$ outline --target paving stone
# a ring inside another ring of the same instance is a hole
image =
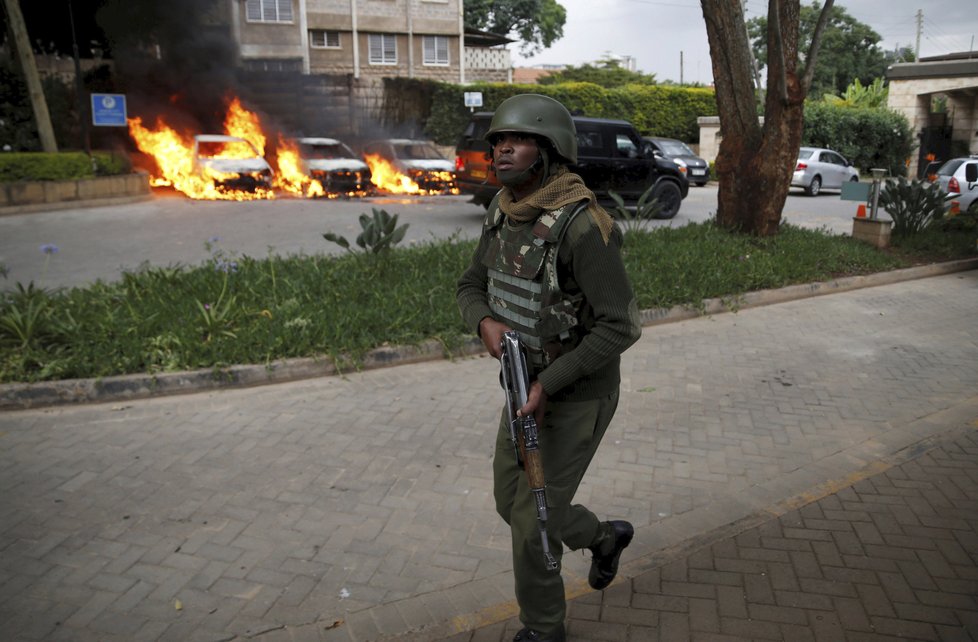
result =
[[[634,523],[637,537],[622,559],[622,580],[601,597],[583,589],[587,561],[564,556],[574,597],[568,611],[570,640],[878,640],[886,638],[978,639],[978,441],[973,427],[978,414],[978,346],[974,341],[978,272],[971,271],[646,328],[643,337],[623,358],[621,408],[579,491],[578,500]],[[55,639],[226,639],[232,635],[353,642],[498,611],[500,620],[476,631],[456,631],[451,640],[511,639],[515,629],[508,534],[494,510],[491,492],[492,435],[498,420],[498,370],[486,357],[417,364],[268,386],[108,404],[68,406],[0,413],[0,554],[0,626],[28,631],[31,618],[61,617],[57,630],[30,633]]]

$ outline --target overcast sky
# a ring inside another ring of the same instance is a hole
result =
[[[635,57],[638,71],[656,74],[657,80],[712,83],[712,73],[708,41],[699,0],[557,0],[567,11],[564,36],[549,49],[531,58],[522,57],[513,44],[514,66],[535,66],[543,64],[563,64],[578,65],[598,60],[609,54]],[[882,46],[891,50],[898,45],[914,47],[916,39],[918,10],[924,10],[919,51],[922,57],[978,49],[978,11],[974,0],[835,0],[854,18],[870,26],[882,36]],[[767,14],[766,0],[747,0],[747,18]]]

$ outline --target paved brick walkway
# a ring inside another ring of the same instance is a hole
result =
[[[568,641],[641,642],[779,640],[831,642],[877,642],[911,640],[955,641],[978,640],[978,431],[975,426],[922,455],[795,510],[736,533],[717,533],[717,541],[616,584],[602,593],[592,592],[569,603]],[[515,619],[448,638],[445,642],[494,642],[510,640],[520,626]],[[734,524],[721,531],[740,531],[742,524]]]
[[[399,638],[428,641],[460,635],[502,637],[514,614],[508,532],[493,510],[490,488],[492,442],[501,399],[495,364],[486,357],[437,362],[254,388],[137,401],[0,412],[0,641],[297,640],[360,642]],[[872,602],[862,606],[878,635],[899,618],[920,622],[926,605],[963,624],[968,604],[931,605],[915,571],[923,567],[939,590],[953,579],[974,582],[961,565],[962,553],[975,557],[974,540],[958,536],[956,524],[974,525],[973,511],[959,510],[947,525],[961,551],[903,521],[911,513],[863,511],[864,519],[841,520],[828,497],[896,462],[899,454],[925,448],[954,431],[973,429],[978,413],[978,271],[969,271],[647,328],[641,341],[625,354],[620,409],[577,496],[581,502],[636,525],[636,537],[624,558],[620,577],[630,585],[595,596],[586,586],[588,560],[572,553],[564,558],[575,640],[600,640],[591,621],[610,615],[621,631],[627,623],[673,640],[672,627],[720,627],[713,635],[761,635],[732,626],[808,626],[858,622],[844,607],[872,594],[868,573],[874,573],[896,616]],[[885,543],[899,535],[936,546],[890,561],[847,578],[826,574],[827,534],[847,565],[857,542],[868,556],[909,547],[872,541],[874,530]],[[677,556],[724,534],[733,523],[748,533],[713,552],[737,566],[696,555],[672,566]],[[880,491],[876,507],[901,498],[925,528],[933,528],[919,503]],[[898,592],[897,570],[922,604],[908,617],[909,594]],[[712,588],[712,596],[671,594],[680,584]],[[822,595],[799,608],[787,601],[794,592]],[[954,623],[924,622],[945,639]],[[801,508],[818,499],[825,522]],[[933,492],[911,487],[942,513]],[[945,577],[937,552],[960,578]],[[744,558],[754,548],[773,559]],[[843,492],[836,501],[858,515]],[[809,549],[777,549],[775,540]],[[779,523],[749,521],[784,514]],[[792,529],[775,538],[767,528]],[[742,611],[734,610],[741,581]],[[761,546],[748,539],[755,526]],[[864,481],[855,490],[865,503]]]

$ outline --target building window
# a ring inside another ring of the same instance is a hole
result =
[[[310,43],[313,48],[341,48],[339,31],[314,30],[309,30]]]
[[[397,57],[396,36],[391,34],[368,34],[369,56],[369,63],[380,65],[393,65],[397,64]]]
[[[246,5],[246,16],[248,21],[253,22],[293,22],[292,0],[247,0]]]
[[[242,67],[248,71],[257,71],[266,72],[270,71],[279,72],[302,72],[303,68],[303,61],[300,59],[246,59],[242,61]]]
[[[448,38],[444,36],[423,36],[423,65],[449,65],[449,55]]]

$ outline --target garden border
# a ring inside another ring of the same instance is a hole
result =
[[[242,365],[201,370],[29,383],[0,384],[0,410],[26,409],[66,404],[114,402],[177,394],[278,383],[441,359],[485,354],[483,343],[473,336],[455,351],[448,351],[438,340],[430,340],[415,346],[386,346],[370,351],[358,365],[348,359],[332,360],[326,357],[289,359],[256,365]],[[704,300],[702,306],[681,306],[642,310],[641,315],[642,326],[650,326],[817,296],[978,269],[978,257],[838,279],[750,292],[742,295]]]

